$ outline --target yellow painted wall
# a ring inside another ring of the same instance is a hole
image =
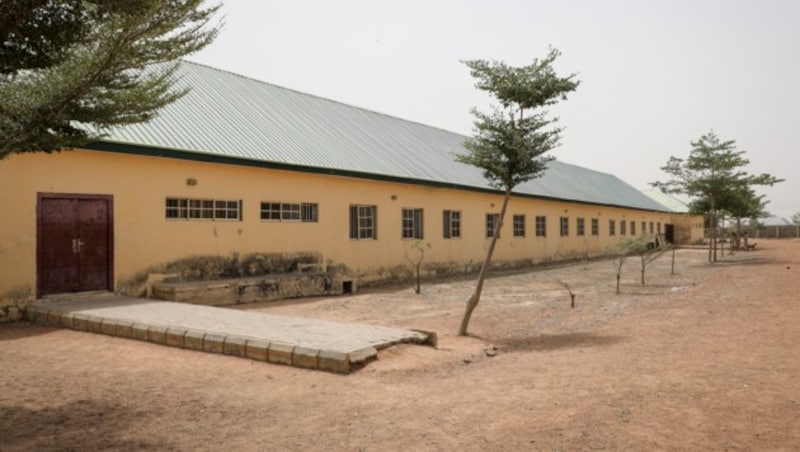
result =
[[[424,208],[424,240],[432,245],[425,262],[480,262],[490,241],[485,238],[485,214],[499,211],[502,195],[305,173],[93,151],[70,151],[61,153],[16,155],[0,162],[0,192],[5,200],[0,229],[0,294],[21,287],[36,287],[36,199],[39,192],[114,195],[115,282],[128,278],[148,267],[195,255],[261,252],[270,253],[317,252],[334,264],[344,264],[358,273],[366,275],[404,264],[415,240],[401,240],[401,208]],[[587,254],[595,256],[620,239],[619,221],[635,221],[637,233],[641,234],[641,221],[665,224],[674,221],[671,214],[515,197],[511,200],[494,260],[529,260],[536,262]],[[166,197],[243,200],[243,220],[174,220],[165,218]],[[261,221],[259,208],[262,201],[318,203],[319,223]],[[349,206],[353,204],[377,205],[378,240],[349,240]],[[446,209],[462,211],[462,238],[443,239],[442,211]],[[526,237],[512,237],[512,215],[526,215]],[[534,237],[536,215],[547,216],[547,238]],[[559,216],[570,218],[570,236],[559,236]],[[576,217],[585,217],[586,236],[576,236]],[[599,218],[600,235],[591,236],[591,218]],[[617,220],[617,235],[608,236],[608,219]],[[196,185],[187,185],[188,178],[196,179]]]

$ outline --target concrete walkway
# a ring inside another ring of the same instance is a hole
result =
[[[435,343],[435,335],[429,333],[370,325],[283,316],[191,304],[124,297],[110,294],[103,294],[32,303],[26,309],[26,317],[36,323],[146,341],[194,350],[239,356],[262,361],[341,373],[346,373],[377,357],[377,350],[398,343]]]

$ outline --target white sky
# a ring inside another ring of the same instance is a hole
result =
[[[760,191],[772,202],[766,207],[771,213],[787,217],[800,210],[797,148],[800,138],[800,0],[738,0],[478,1],[395,0],[283,1],[223,0],[224,30],[212,45],[188,59],[274,84],[467,135],[472,133],[471,107],[487,110],[490,98],[477,90],[462,59],[498,59],[521,66],[546,55],[549,44],[563,52],[555,66],[560,75],[577,72],[582,83],[577,91],[551,111],[562,119],[562,145],[552,152],[559,160],[614,174],[638,188],[647,188],[649,182],[667,179],[661,168],[670,156],[688,157],[691,142],[712,129],[724,140],[736,140],[739,149],[747,151],[750,173],[768,172],[787,181]]]

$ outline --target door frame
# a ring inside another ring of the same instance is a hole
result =
[[[107,202],[108,240],[107,257],[108,255],[106,290],[110,291],[114,291],[114,214],[113,195],[86,194],[80,193],[60,193],[38,192],[36,206],[36,297],[39,298],[42,296],[43,251],[43,229],[42,225],[43,217],[43,201],[47,199],[58,199],[63,198],[68,199],[103,200]]]

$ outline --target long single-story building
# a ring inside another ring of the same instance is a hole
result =
[[[428,273],[473,271],[481,261],[492,234],[503,195],[489,186],[478,169],[455,161],[452,155],[464,152],[462,135],[287,89],[195,63],[180,62],[178,88],[190,88],[190,92],[147,123],[117,128],[86,148],[53,153],[16,154],[0,162],[0,191],[6,200],[0,231],[0,306],[53,294],[88,291],[138,291],[147,274],[179,271],[186,277],[219,277],[296,270],[306,264],[335,269],[360,284],[396,278],[419,256],[415,244],[424,243],[424,267]],[[614,176],[554,160],[542,177],[516,187],[494,257],[498,265],[540,262],[601,254],[625,236],[660,233],[686,242],[702,236],[702,224],[676,213]]]

